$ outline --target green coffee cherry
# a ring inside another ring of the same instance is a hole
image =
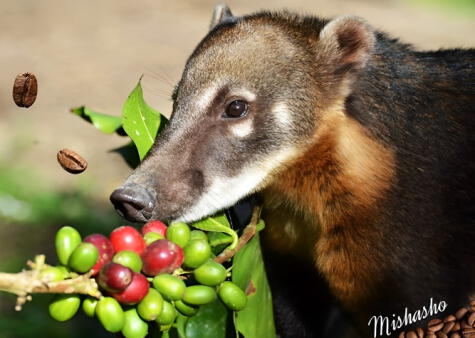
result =
[[[196,285],[187,287],[183,296],[183,301],[188,304],[193,305],[202,305],[207,304],[213,301],[216,297],[216,293],[214,289],[210,287],[202,285]]]
[[[208,237],[205,232],[204,232],[200,230],[192,230],[190,234],[190,241],[196,239],[200,239],[208,241]]]
[[[85,314],[89,317],[94,317],[95,313],[96,305],[97,307],[98,300],[94,298],[88,298],[90,297],[86,298],[85,298],[82,304],[82,308]]]
[[[95,264],[99,256],[99,252],[95,245],[88,243],[80,243],[72,253],[69,259],[68,265],[74,270],[79,273],[85,273],[89,271]]]
[[[41,270],[40,274],[39,276],[42,281],[49,282],[54,282],[63,280],[68,277],[69,273],[65,267],[58,267],[48,266]]]
[[[99,320],[105,329],[110,332],[115,333],[121,331],[124,325],[125,316],[121,306],[114,298],[110,297],[102,297],[98,302],[96,308],[96,314]]]
[[[115,254],[112,260],[114,262],[122,265],[129,268],[133,271],[137,273],[141,271],[143,264],[141,257],[135,252],[130,250],[124,250]]]
[[[152,288],[150,288],[147,294],[140,302],[137,307],[138,314],[144,319],[148,321],[155,320],[162,311],[163,305],[163,299],[159,292]]]
[[[192,316],[196,314],[198,310],[198,308],[194,306],[189,305],[185,303],[180,300],[174,302],[175,306],[175,307],[182,315],[187,316]]]
[[[190,268],[196,268],[203,264],[210,258],[211,254],[211,248],[207,240],[196,239],[189,242],[187,246],[183,249],[184,253],[184,265]]]
[[[185,247],[188,242],[190,238],[190,230],[189,226],[185,223],[181,222],[176,222],[178,223],[173,223],[167,228],[166,237],[169,240],[173,242],[183,248]]]
[[[226,278],[226,270],[224,266],[212,260],[211,259],[193,271],[194,276],[197,281],[201,284],[209,286],[215,286],[221,284]]]
[[[155,232],[149,232],[144,235],[144,240],[147,246],[156,241],[160,239],[164,239],[165,238],[161,235]]]
[[[65,294],[57,296],[49,306],[49,313],[52,318],[58,321],[62,322],[66,321],[70,319],[75,315],[79,308],[80,304],[80,296],[76,295]]]
[[[69,226],[64,226],[57,231],[55,238],[55,242],[56,252],[59,260],[62,265],[67,265],[71,254],[82,241],[80,234],[77,230]]]
[[[179,300],[183,297],[186,287],[185,283],[179,278],[175,276],[168,274],[161,274],[156,276],[153,280],[153,284],[154,288],[160,292],[166,299],[171,300]]]
[[[174,322],[177,315],[176,311],[172,304],[166,301],[163,301],[163,305],[161,313],[157,316],[156,321],[159,325],[170,325]]]
[[[170,330],[172,328],[172,324],[167,324],[169,325],[160,325],[159,330],[162,332]]]
[[[137,313],[137,311],[134,307],[129,309],[124,312],[124,323],[123,327],[121,331],[123,335],[127,338],[144,338],[148,333],[148,324],[141,319]]]
[[[223,303],[230,309],[234,311],[240,311],[246,306],[247,302],[247,297],[245,293],[235,284],[229,281],[226,281],[221,284],[218,289],[218,294]]]

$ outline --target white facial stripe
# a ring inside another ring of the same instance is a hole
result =
[[[239,89],[235,90],[237,91],[233,91],[233,93],[234,95],[243,97],[246,101],[250,102],[255,101],[256,97],[256,95],[248,90],[243,88]]]
[[[292,121],[291,117],[291,113],[286,104],[282,102],[275,103],[271,110],[279,123],[280,123],[282,127],[288,127],[291,125]]]
[[[175,221],[191,222],[212,214],[217,211],[232,205],[242,198],[258,190],[265,181],[266,178],[278,167],[284,163],[288,163],[290,159],[297,155],[297,151],[294,148],[284,149],[261,160],[253,167],[244,168],[237,176],[228,178],[224,177],[216,177],[210,186],[187,212]]]
[[[239,122],[234,123],[230,128],[230,129],[234,136],[241,138],[245,137],[251,134],[253,130],[253,121],[250,119],[246,119]]]
[[[218,90],[219,87],[220,86],[216,85],[208,88],[202,92],[199,93],[199,96],[196,103],[198,107],[198,111],[203,110],[205,110],[210,105],[216,94]]]

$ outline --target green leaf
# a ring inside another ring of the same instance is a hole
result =
[[[123,114],[122,119],[123,127],[128,136],[131,138],[137,148],[141,160],[143,159],[153,144],[158,130],[161,123],[161,114],[149,106],[147,104],[144,100],[140,81],[128,97],[123,107]]]
[[[229,312],[223,303],[218,298],[214,302],[200,307],[196,315],[189,318],[186,324],[186,338],[206,338],[210,337],[217,338],[226,338],[226,328]]]
[[[73,108],[72,107],[71,112],[79,116],[85,120],[93,124],[96,128],[105,133],[110,134],[117,132],[120,134],[122,130],[122,118],[119,116],[113,116],[95,112],[84,106]]]
[[[228,234],[232,237],[232,242],[229,248],[232,249],[237,245],[238,240],[238,236],[236,232],[231,228],[229,223],[225,215],[226,214],[220,214],[222,215],[207,218],[198,222],[192,224],[193,227],[203,230],[207,231],[220,232]]]
[[[214,231],[208,233],[208,239],[210,246],[214,247],[219,245],[232,243],[233,239],[231,236],[222,232],[214,232]]]
[[[235,256],[233,260],[233,266],[232,281],[248,293],[248,304],[244,309],[236,313],[235,320],[235,324],[238,331],[243,334],[245,338],[272,338],[276,337],[273,314],[272,299],[270,290],[265,272],[264,265],[259,239],[259,234],[256,234]]]

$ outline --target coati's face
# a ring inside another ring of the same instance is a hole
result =
[[[147,156],[122,187],[115,191],[111,198],[117,209],[129,219],[143,221],[154,219],[193,221],[232,205],[245,196],[261,189],[310,144],[320,117],[318,112],[336,100],[344,76],[329,69],[332,62],[319,55],[318,36],[325,22],[290,22],[285,27],[283,18],[278,19],[265,15],[235,19],[226,7],[221,7],[215,13],[211,31],[190,57],[173,95],[174,104],[171,119]],[[298,32],[298,25],[315,29],[314,36],[307,36],[308,32]]]

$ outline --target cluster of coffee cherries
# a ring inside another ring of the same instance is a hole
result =
[[[92,234],[82,239],[77,230],[69,226],[64,226],[57,232],[55,240],[56,250],[61,266],[45,268],[41,273],[43,278],[49,281],[59,281],[75,274],[89,274],[94,277],[104,296],[99,299],[87,297],[82,300],[78,294],[61,294],[49,306],[49,314],[58,321],[66,321],[73,317],[82,305],[83,310],[89,317],[97,317],[106,330],[113,333],[121,332],[127,338],[146,337],[151,322],[156,322],[162,332],[170,329],[178,316],[192,316],[197,313],[200,306],[213,302],[217,297],[230,309],[234,311],[242,310],[246,306],[247,296],[236,284],[226,280],[230,274],[224,266],[216,262],[206,233],[200,230],[191,230],[186,223],[173,223],[168,226],[159,221],[150,221],[142,227],[141,232],[130,226],[121,226],[112,231],[109,238],[100,234]]]

